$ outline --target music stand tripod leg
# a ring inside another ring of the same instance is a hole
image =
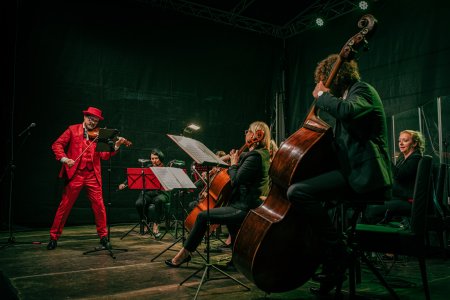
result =
[[[124,238],[130,233],[138,226],[140,225],[140,223],[136,223],[131,229],[124,234],[122,235],[120,239],[122,240]]]
[[[209,199],[210,195],[209,193],[210,175],[210,170],[207,166],[207,177],[206,182],[207,188],[206,192],[208,196],[206,200],[207,202],[207,206],[206,210],[207,214],[207,230],[205,235],[206,241],[206,256],[205,265],[201,268],[200,268],[181,282],[180,285],[181,285],[188,280],[204,269],[204,271],[195,296],[194,300],[196,299],[204,282],[210,280],[210,269],[212,268],[218,271],[227,278],[232,280],[242,286],[247,290],[250,290],[250,288],[241,282],[222,270],[218,268],[210,263],[210,231],[211,227],[210,222],[210,210],[209,203],[210,203]]]

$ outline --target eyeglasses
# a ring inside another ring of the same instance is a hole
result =
[[[92,122],[99,122],[99,118],[89,115],[84,115]]]

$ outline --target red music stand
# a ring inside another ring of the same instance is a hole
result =
[[[128,187],[131,189],[137,189],[141,190],[143,202],[143,210],[146,207],[144,194],[146,190],[160,190],[169,191],[175,189],[191,189],[196,187],[182,169],[170,167],[142,167],[140,168],[127,168],[127,175]],[[144,227],[147,227],[149,233],[153,234],[148,225],[147,220],[142,220],[121,237],[121,240],[132,231],[140,224],[140,234],[144,234]]]
[[[165,190],[160,183],[158,179],[154,173],[151,168],[127,168],[127,175],[128,187],[129,189],[150,190]]]
[[[142,236],[144,233],[144,228],[146,227],[148,232],[156,238],[156,236],[150,228],[148,222],[148,221],[145,217],[146,215],[144,211],[146,208],[145,191],[150,190],[165,190],[161,185],[154,173],[149,167],[144,167],[143,165],[139,168],[127,168],[127,184],[129,189],[141,190],[143,204],[142,208],[143,210],[142,215],[144,218],[121,237],[122,240],[126,236],[138,226],[140,226],[139,232]]]

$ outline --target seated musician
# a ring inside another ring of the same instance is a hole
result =
[[[421,133],[413,130],[405,130],[400,132],[398,140],[398,145],[400,152],[396,165],[392,165],[393,175],[394,180],[392,190],[392,198],[385,202],[385,205],[372,205],[368,207],[365,214],[366,222],[370,224],[375,224],[383,222],[389,222],[398,217],[408,217],[411,215],[412,201],[417,170],[419,162],[422,158],[425,147],[425,142]]]
[[[392,182],[388,152],[387,131],[386,118],[382,102],[376,90],[366,82],[361,81],[356,61],[343,61],[338,72],[328,88],[324,84],[328,79],[334,66],[339,66],[338,61],[339,55],[334,54],[321,61],[317,66],[315,72],[316,85],[312,95],[317,99],[316,106],[336,119],[334,146],[338,160],[338,166],[333,170],[292,184],[287,191],[287,198],[296,206],[297,214],[311,225],[313,235],[319,237],[319,245],[322,267],[322,272],[313,276],[313,280],[320,281],[320,288],[310,288],[311,292],[320,295],[325,295],[344,281],[349,257],[345,244],[340,239],[338,233],[331,220],[323,203],[335,200],[339,197],[350,200],[355,199],[389,199]]]
[[[230,177],[231,186],[233,190],[230,199],[225,206],[210,209],[210,224],[223,224],[227,226],[233,242],[241,225],[249,210],[258,207],[261,203],[260,196],[268,193],[270,157],[269,153],[270,137],[270,131],[268,126],[263,122],[257,121],[250,124],[249,129],[245,131],[245,142],[248,147],[249,151],[240,155],[235,149],[230,152],[230,166],[227,172]],[[182,249],[171,259],[164,261],[169,267],[178,267],[182,264],[191,261],[191,252],[195,251],[201,242],[207,230],[207,211],[201,211],[197,217],[194,226],[187,239]]]
[[[169,201],[169,193],[164,191],[158,190],[146,190],[143,196],[140,192],[136,201],[135,206],[141,221],[142,220],[147,223],[153,220],[153,226],[152,230],[155,238],[159,238],[162,235],[159,231],[159,224],[161,221],[164,214],[164,204]],[[164,167],[163,161],[164,159],[164,154],[160,150],[155,148],[156,149],[151,150],[150,159],[151,163],[146,166],[148,167]],[[127,187],[125,182],[119,185],[119,190],[122,190]]]

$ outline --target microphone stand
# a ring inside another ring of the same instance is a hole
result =
[[[447,140],[449,136],[447,136],[443,143],[444,145],[444,153],[445,153],[444,157],[444,161],[446,166],[447,182],[446,181],[447,187],[447,201],[446,206],[448,207],[450,204],[450,176],[448,171],[450,167],[448,160],[450,155],[450,154],[448,151],[448,140]]]
[[[16,167],[14,160],[15,149],[14,148],[14,135],[12,132],[11,137],[11,158],[9,163],[6,167],[0,181],[1,183],[7,174],[9,168],[10,176],[9,201],[8,214],[8,224],[9,236],[7,242],[1,243],[3,244],[0,249],[6,248],[15,244],[43,244],[39,241],[25,242],[19,242],[15,239],[13,231],[12,218],[12,203],[14,188],[14,182]],[[30,126],[22,132],[19,136],[21,136],[26,132],[28,133],[22,141],[20,145],[18,150],[20,151],[25,143],[27,139],[31,134],[30,129],[36,125],[33,122],[34,126]]]

